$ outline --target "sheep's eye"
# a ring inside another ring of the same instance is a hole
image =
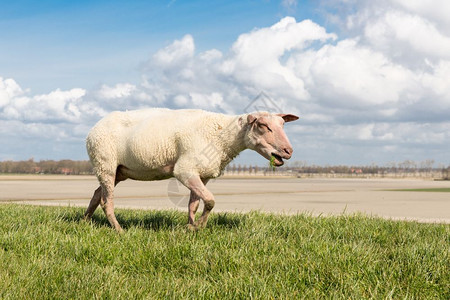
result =
[[[270,132],[272,132],[272,131],[268,125],[264,124],[261,123],[260,125],[259,123],[260,127],[263,127],[268,128],[266,129]]]

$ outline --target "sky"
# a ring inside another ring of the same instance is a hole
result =
[[[300,115],[300,120],[285,125],[286,130],[294,149],[292,160],[321,165],[381,165],[409,160],[418,162],[433,159],[436,167],[450,165],[450,8],[448,0],[324,0],[182,1],[178,0],[164,1],[0,1],[0,160],[88,159],[85,148],[85,137],[92,126],[111,111],[136,109],[149,107],[196,108],[230,114],[241,114],[261,103],[272,103],[268,110]],[[236,159],[234,163],[268,165],[266,160],[248,149]],[[257,95],[262,95],[270,101],[262,102]]]

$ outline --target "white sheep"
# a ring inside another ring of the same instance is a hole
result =
[[[292,154],[292,147],[283,129],[283,123],[298,120],[298,117],[290,114],[272,114],[265,112],[260,112],[235,116],[209,112],[201,110],[174,110],[158,108],[112,113],[100,120],[89,132],[86,143],[88,153],[101,187],[95,191],[85,214],[85,219],[90,219],[96,208],[100,204],[112,226],[118,231],[122,231],[114,213],[113,196],[114,186],[121,181],[128,179],[151,181],[175,177],[190,190],[188,226],[193,229],[206,225],[208,216],[215,203],[213,195],[205,186],[209,179],[219,176],[229,162],[245,149],[253,149],[268,159],[272,159],[277,166],[283,165],[283,159],[289,159]],[[204,203],[204,211],[196,223],[195,216],[201,198]]]

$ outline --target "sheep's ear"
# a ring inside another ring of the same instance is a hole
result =
[[[277,114],[277,116],[279,116],[283,118],[285,122],[289,122],[294,121],[299,119],[299,117],[291,114]]]
[[[250,113],[247,117],[247,123],[249,124],[253,124],[257,119],[257,117],[251,114]]]
[[[250,125],[254,123],[257,119],[257,117],[253,114],[248,114],[245,121],[245,115],[240,117],[239,120],[239,124],[242,128],[243,127],[246,125]]]

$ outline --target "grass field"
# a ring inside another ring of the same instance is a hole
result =
[[[258,213],[240,214],[212,214],[207,228],[194,234],[185,229],[186,213],[174,211],[117,210],[118,220],[127,231],[122,235],[117,234],[109,227],[102,211],[97,211],[91,224],[81,221],[84,209],[63,207],[42,207],[5,204],[0,206],[0,299],[92,299],[190,298],[289,299],[343,298],[450,299],[450,272],[449,259],[450,225],[392,221],[361,216],[315,217],[307,215],[285,216]]]

